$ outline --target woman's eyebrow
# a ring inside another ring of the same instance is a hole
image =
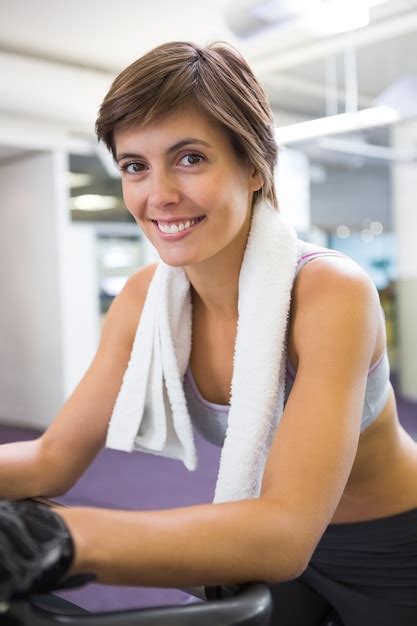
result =
[[[203,145],[211,148],[212,146],[207,142],[203,140],[195,138],[189,137],[181,140],[177,142],[167,149],[166,153],[169,154],[187,145],[192,144]],[[127,158],[143,158],[141,154],[135,153],[127,153],[123,153],[117,154],[116,158],[117,162]]]

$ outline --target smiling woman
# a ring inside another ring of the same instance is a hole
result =
[[[96,129],[119,165],[125,205],[162,260],[135,273],[110,307],[98,351],[89,369],[46,433],[33,443],[4,445],[0,452],[0,495],[9,499],[62,494],[74,484],[103,445],[121,450],[150,452],[182,461],[189,471],[197,466],[193,427],[222,451],[213,504],[158,511],[120,511],[85,508],[55,509],[73,545],[73,559],[66,572],[69,576],[92,573],[103,583],[181,588],[265,580],[274,596],[273,625],[318,626],[329,612],[336,612],[345,626],[404,626],[417,623],[417,447],[398,422],[395,398],[390,384],[384,321],[377,292],[368,275],[348,257],[301,241],[277,208],[273,171],[277,157],[273,116],[263,91],[244,59],[232,47],[217,43],[203,48],[187,41],[160,45],[119,74],[102,104]],[[15,507],[16,524],[24,520],[24,512]],[[51,580],[46,559],[44,580]]]

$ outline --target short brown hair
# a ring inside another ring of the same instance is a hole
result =
[[[237,50],[227,43],[216,42],[203,47],[190,42],[169,42],[155,48],[131,64],[116,77],[100,108],[96,126],[97,138],[102,140],[115,157],[114,131],[125,126],[142,126],[187,104],[194,104],[228,131],[233,146],[240,157],[248,160],[263,179],[263,188],[254,193],[254,204],[261,196],[277,208],[274,180],[274,171],[278,151],[274,133],[274,123],[271,109],[264,91],[246,62]]]

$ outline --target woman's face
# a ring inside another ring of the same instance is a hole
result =
[[[226,249],[238,238],[246,239],[249,226],[253,192],[262,186],[261,178],[237,156],[225,131],[207,116],[190,107],[166,116],[139,129],[122,129],[115,132],[116,159],[122,174],[122,184],[124,200],[127,208],[150,241],[154,245],[163,261],[172,266],[186,266],[201,262]]]

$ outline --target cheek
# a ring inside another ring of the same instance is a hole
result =
[[[210,210],[210,209],[218,211],[230,209],[230,207],[240,203],[245,195],[240,180],[233,176],[227,175],[221,171],[217,176],[213,176],[208,179],[196,178],[192,185],[188,187],[187,194],[190,199],[197,201],[201,208],[205,207]]]
[[[134,186],[127,183],[122,183],[122,193],[124,202],[127,209],[131,214],[134,218],[140,217],[141,211],[141,205],[140,198]]]

